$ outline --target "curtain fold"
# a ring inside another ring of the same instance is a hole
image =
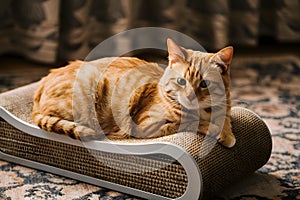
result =
[[[49,1],[45,0],[7,0],[0,2],[0,53],[13,53],[23,55],[33,60],[49,63],[55,62],[57,54],[59,29],[59,14],[60,4],[59,0],[53,0]]]
[[[300,43],[300,0],[217,0],[213,1],[209,0],[119,0],[8,0],[0,2],[0,54],[9,53],[19,54],[36,61],[47,63],[52,63],[77,59],[84,59],[91,50],[102,41],[113,35],[132,28],[152,26],[173,29],[188,35],[196,40],[207,49],[216,50],[228,45],[241,46],[253,46],[258,45],[266,39],[278,43]],[[125,45],[130,45],[130,40],[121,45],[116,44],[116,48],[121,48]]]

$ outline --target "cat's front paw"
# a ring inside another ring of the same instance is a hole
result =
[[[236,139],[232,132],[231,132],[224,134],[225,133],[221,133],[218,138],[217,137],[219,143],[220,143],[224,146],[228,148],[232,148],[235,144],[236,143]]]
[[[220,127],[213,123],[208,122],[206,121],[202,121],[204,122],[200,122],[200,126],[198,130],[198,134],[199,133],[211,136],[211,137],[216,138],[219,134],[221,130]]]

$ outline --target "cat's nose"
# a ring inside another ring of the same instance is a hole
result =
[[[197,96],[193,93],[195,92],[191,92],[187,94],[187,97],[190,102],[192,102],[196,97]]]

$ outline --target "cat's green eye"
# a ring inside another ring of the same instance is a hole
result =
[[[186,85],[186,80],[184,78],[180,78],[180,76],[177,80],[177,83],[182,86]]]
[[[211,82],[208,80],[202,80],[200,83],[200,87],[203,88],[207,88],[210,84]]]

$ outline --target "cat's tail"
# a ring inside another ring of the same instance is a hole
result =
[[[99,139],[103,138],[104,135],[100,133],[98,134],[97,135],[96,131],[86,126],[78,124],[78,123],[59,118],[60,117],[50,116],[45,116],[41,114],[37,113],[32,115],[33,120],[37,126],[38,125],[41,129],[43,129],[49,132],[54,132],[60,134],[66,135],[74,139],[78,140],[89,141],[87,140]]]

